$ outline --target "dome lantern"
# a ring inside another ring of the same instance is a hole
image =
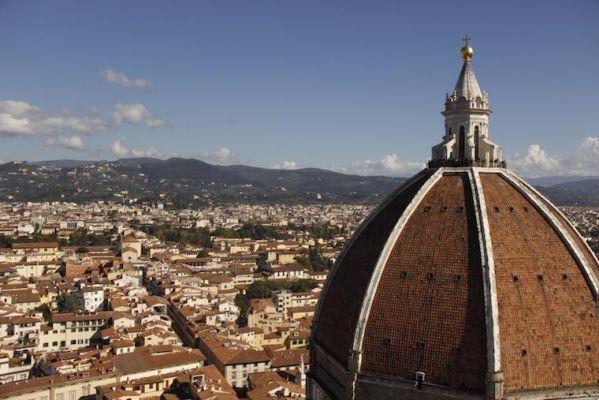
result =
[[[465,44],[461,51],[464,62],[452,94],[447,96],[445,100],[445,107],[442,113],[445,118],[445,130],[442,142],[432,148],[431,166],[456,166],[505,167],[505,163],[502,159],[502,148],[490,141],[489,130],[489,117],[491,113],[487,94],[481,90],[473,69],[471,59],[473,52],[470,42],[471,38],[467,35],[463,40]]]

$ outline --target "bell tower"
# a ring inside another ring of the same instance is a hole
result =
[[[463,40],[465,45],[461,48],[460,54],[464,61],[459,77],[452,93],[447,95],[445,101],[445,108],[442,114],[445,118],[445,131],[442,142],[432,148],[432,158],[428,166],[462,166],[505,167],[505,163],[502,159],[502,152],[500,147],[489,140],[488,122],[491,112],[489,105],[487,92],[481,91],[473,70],[471,60],[474,54],[474,50],[470,44],[470,39],[467,35]]]

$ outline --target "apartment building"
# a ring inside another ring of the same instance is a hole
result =
[[[111,312],[81,313],[56,313],[52,314],[52,326],[45,326],[41,331],[39,345],[40,350],[48,351],[71,350],[91,345],[100,340],[99,331],[107,326],[108,322],[111,317]]]

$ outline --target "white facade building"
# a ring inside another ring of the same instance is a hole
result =
[[[104,308],[104,303],[105,299],[103,287],[99,286],[91,286],[81,285],[78,291],[75,292],[75,298],[78,304],[81,309],[87,312],[91,312],[102,311]]]

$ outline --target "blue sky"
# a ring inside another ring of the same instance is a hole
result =
[[[409,174],[428,158],[431,146],[441,140],[443,122],[441,112],[445,93],[451,91],[462,65],[458,53],[464,33],[472,36],[476,54],[472,62],[480,84],[489,93],[493,114],[490,127],[492,139],[503,146],[512,166],[529,175],[599,174],[599,77],[599,2],[592,0],[554,1],[338,1],[61,1],[0,1],[0,160],[105,159],[143,155],[195,157],[218,163],[241,163],[270,167],[321,167],[356,173]]]

